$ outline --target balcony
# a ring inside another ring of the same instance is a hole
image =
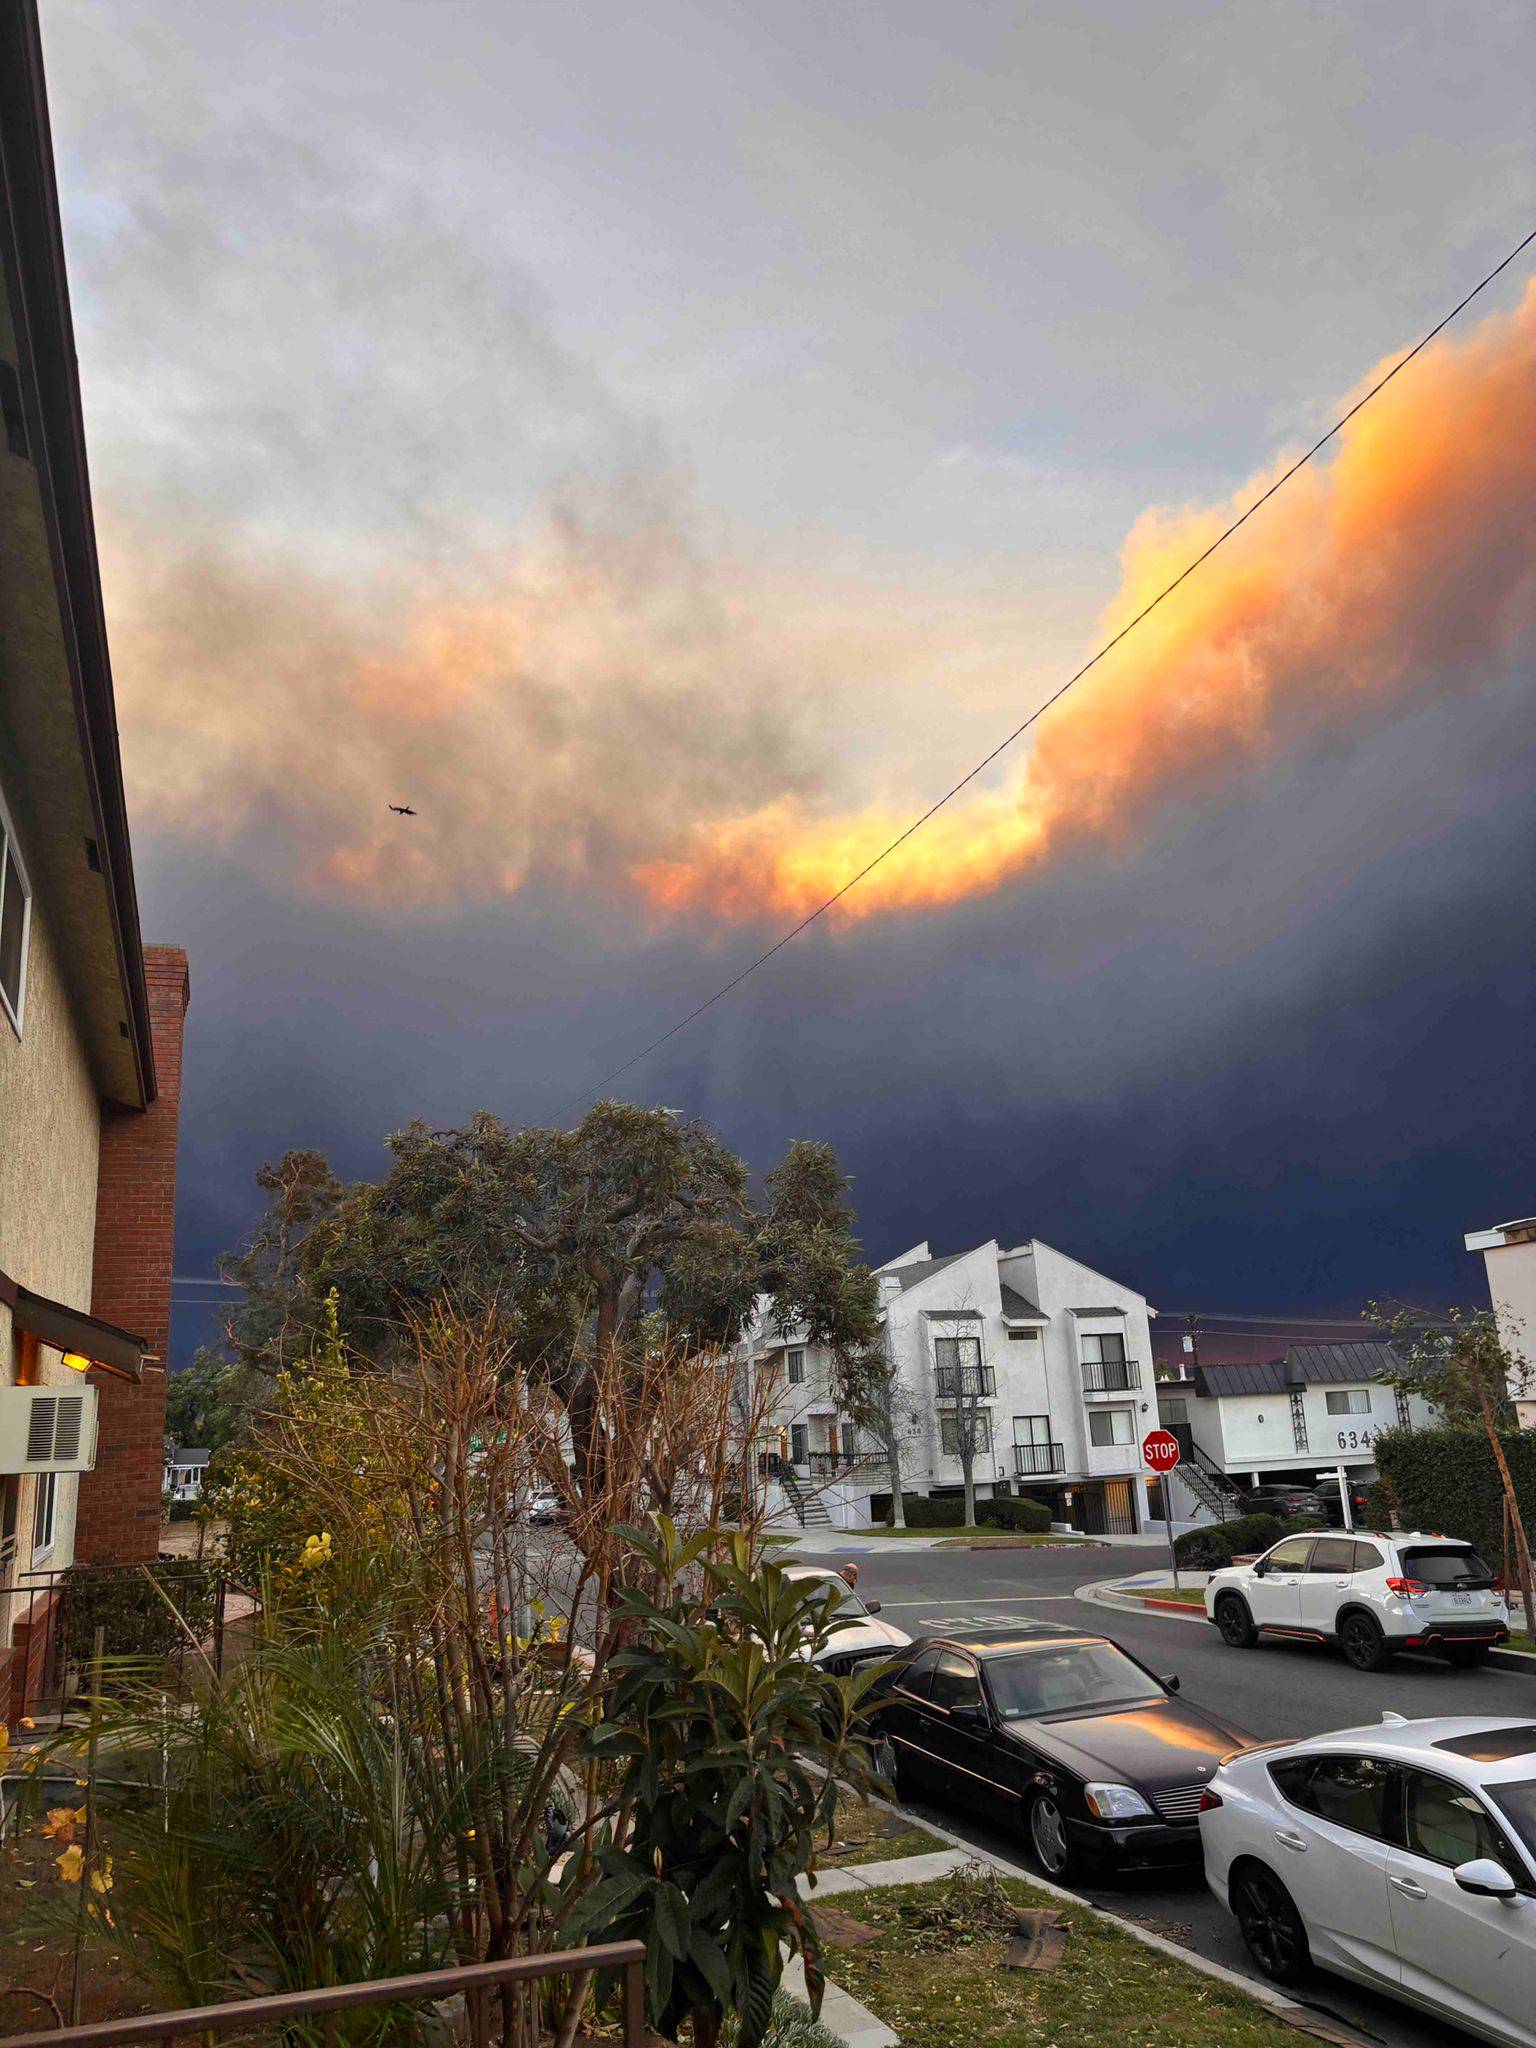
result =
[[[874,1448],[835,1451],[809,1451],[804,1459],[797,1462],[797,1470],[802,1464],[812,1479],[832,1479],[858,1468],[884,1463],[883,1454]]]
[[[1123,1393],[1139,1389],[1141,1380],[1139,1364],[1133,1360],[1082,1361],[1081,1368],[1083,1390],[1086,1395]]]
[[[1062,1444],[1058,1442],[1013,1445],[1014,1473],[1023,1476],[1042,1476],[1064,1472],[1064,1453]]]
[[[952,1401],[961,1398],[994,1398],[996,1392],[994,1368],[990,1363],[982,1367],[940,1365],[935,1368],[936,1398],[942,1401]]]

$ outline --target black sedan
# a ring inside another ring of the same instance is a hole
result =
[[[1245,1730],[1175,1698],[1178,1679],[1158,1677],[1105,1636],[1025,1631],[1005,1636],[928,1640],[913,1647],[876,1682],[871,1722],[882,1767],[898,1787],[978,1809],[994,1822],[1015,1815],[1036,1860],[1047,1875],[1060,1880],[1120,1870],[1201,1866],[1197,1813],[1207,1782],[1222,1757],[1255,1741]]]

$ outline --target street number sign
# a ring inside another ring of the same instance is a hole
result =
[[[1170,1472],[1180,1461],[1180,1448],[1177,1440],[1168,1430],[1158,1429],[1150,1432],[1144,1439],[1141,1446],[1142,1454],[1146,1465],[1156,1473]]]

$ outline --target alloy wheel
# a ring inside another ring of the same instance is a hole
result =
[[[1070,1860],[1070,1850],[1062,1817],[1056,1802],[1047,1795],[1039,1795],[1033,1802],[1030,1809],[1029,1828],[1031,1843],[1037,1858],[1048,1875],[1059,1878],[1066,1873]]]
[[[1265,1870],[1249,1870],[1239,1879],[1234,1900],[1235,1917],[1246,1945],[1264,1974],[1279,1982],[1291,1982],[1304,1973],[1308,1958],[1305,1931],[1295,1907],[1283,1885]]]

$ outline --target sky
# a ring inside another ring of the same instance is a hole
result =
[[[291,1144],[320,1144],[347,1176],[380,1171],[383,1135],[412,1118],[569,1121],[591,1089],[767,948],[1021,723],[1536,223],[1536,19],[1526,5],[964,5],[455,0],[443,6],[52,0],[44,39],[145,936],[187,945],[192,965],[177,1272],[203,1276],[254,1220],[253,1170]],[[620,1093],[706,1117],[760,1171],[795,1137],[830,1138],[850,1173],[867,1254],[1038,1235],[1175,1307],[1349,1315],[1370,1299],[1481,1299],[1461,1233],[1535,1208],[1536,1006],[1530,879],[1536,848],[1536,262],[1529,251],[1208,564],[847,901],[622,1080]],[[207,1326],[184,1287],[180,1349]]]

